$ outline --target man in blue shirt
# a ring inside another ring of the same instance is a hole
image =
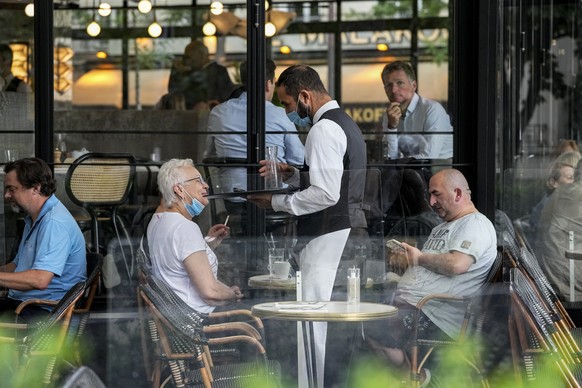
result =
[[[245,91],[237,98],[233,98],[215,107],[210,114],[208,124],[208,132],[219,133],[208,137],[206,156],[212,156],[247,159],[247,92]],[[298,135],[296,127],[288,118],[284,109],[271,103],[275,89],[275,63],[267,58],[266,63],[265,99],[265,146],[278,146],[277,156],[280,162],[296,166],[302,166],[304,161],[305,149]],[[232,192],[234,188],[247,189],[247,168],[221,168],[220,173],[220,182],[223,192]],[[246,204],[240,199],[232,199],[224,203],[229,214],[244,214]],[[245,85],[247,81],[247,65],[244,61],[240,67],[241,80]]]
[[[69,289],[77,283],[86,280],[86,251],[84,237],[74,218],[54,194],[56,187],[50,168],[43,160],[36,158],[26,158],[5,164],[4,197],[14,211],[26,213],[24,230],[17,254],[13,261],[0,267],[0,287],[9,288],[8,298],[0,301],[0,312],[13,311],[20,302],[32,299],[60,300]],[[45,316],[49,310],[35,306],[24,310],[19,317],[28,322]]]

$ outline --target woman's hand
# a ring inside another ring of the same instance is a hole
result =
[[[230,228],[224,224],[216,224],[210,228],[205,239],[205,240],[210,247],[212,249],[216,248],[222,241],[225,238],[230,234]]]

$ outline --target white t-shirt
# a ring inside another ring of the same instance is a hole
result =
[[[185,268],[183,262],[187,257],[196,252],[205,251],[215,279],[217,278],[218,264],[216,255],[206,243],[200,229],[197,224],[187,219],[179,213],[164,212],[154,214],[148,226],[147,236],[152,265],[153,274],[164,280],[174,291],[183,300],[191,307],[200,312],[205,313],[212,312],[215,307],[207,304],[200,296],[195,284],[191,281]]]
[[[472,256],[475,261],[464,274],[452,276],[442,275],[420,266],[410,266],[398,283],[397,296],[412,305],[416,305],[422,298],[430,294],[442,293],[460,296],[470,296],[481,290],[497,254],[497,240],[494,226],[482,213],[471,213],[457,220],[443,223],[434,228],[422,249],[423,252],[440,254],[456,251]],[[424,307],[423,311],[440,329],[453,338],[457,338],[464,315],[464,306],[457,303],[443,302],[430,302]]]

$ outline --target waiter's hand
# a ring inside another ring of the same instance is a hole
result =
[[[247,200],[251,202],[257,206],[258,207],[264,209],[272,209],[271,201],[272,199],[272,194],[270,193],[263,193],[259,194],[255,194],[249,195],[247,196]]]
[[[278,168],[277,170],[282,178],[283,181],[285,181],[292,177],[294,173],[295,169],[294,167],[287,165],[289,164],[279,162],[278,164]],[[266,160],[262,160],[258,163],[262,166],[259,168],[259,172],[261,176],[265,176],[267,173],[267,165],[266,167],[267,162]]]

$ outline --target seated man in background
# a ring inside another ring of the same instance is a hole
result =
[[[559,187],[563,185],[570,184],[574,182],[575,169],[582,156],[578,151],[570,151],[561,154],[555,159],[550,168],[549,176],[546,181],[546,192],[542,198],[533,208],[529,219],[529,223],[531,235],[528,237],[532,243],[535,240],[536,232],[543,209],[553,192]]]
[[[565,257],[565,252],[570,249],[569,243],[570,233],[572,233],[574,251],[582,251],[582,161],[578,161],[574,178],[574,183],[558,187],[550,197],[542,211],[538,225],[534,247],[538,260],[550,283],[555,289],[562,301],[570,301],[574,296],[576,301],[582,300],[582,265],[576,263],[575,274],[575,282],[574,295],[571,295],[569,284],[569,261]]]
[[[26,213],[24,231],[15,259],[0,268],[0,285],[9,289],[8,297],[0,302],[0,312],[12,311],[23,301],[34,299],[60,300],[69,289],[77,283],[86,280],[86,244],[82,233],[74,218],[54,194],[56,187],[50,168],[43,160],[36,158],[26,158],[5,164],[4,199],[9,203],[14,211]],[[29,306],[19,315],[26,323],[47,316],[51,307]]]
[[[462,296],[470,296],[479,291],[484,284],[497,253],[497,241],[494,226],[483,214],[479,213],[471,200],[471,192],[464,176],[457,169],[446,169],[438,172],[429,180],[430,204],[445,222],[435,227],[421,250],[402,242],[403,251],[396,254],[398,258],[403,259],[408,267],[398,284],[392,304],[399,308],[397,316],[391,319],[387,328],[385,322],[367,325],[365,340],[375,353],[395,367],[410,371],[407,352],[412,332],[411,322],[415,312],[415,306],[426,295],[441,293]],[[464,315],[464,307],[457,304],[441,302],[431,302],[426,305],[421,314],[419,325],[419,331],[424,338],[444,339],[457,338],[459,334]],[[422,379],[426,379],[429,374],[425,367]]]
[[[387,143],[387,156],[391,159],[406,157],[421,159],[451,159],[453,155],[453,145],[452,128],[449,116],[441,105],[437,102],[420,96],[416,93],[417,83],[415,72],[410,64],[402,61],[396,61],[384,66],[381,76],[388,102],[386,111],[383,116],[382,127]],[[433,134],[405,134],[405,132],[442,132]],[[399,132],[393,134],[389,132]]]
[[[168,93],[182,93],[185,98],[185,106],[187,110],[204,110],[211,109],[218,104],[226,101],[229,97],[234,87],[226,68],[214,61],[210,60],[208,48],[199,40],[192,40],[185,48],[182,58],[173,62],[168,85]]]
[[[32,92],[31,87],[21,79],[17,77],[12,73],[13,53],[9,45],[5,44],[0,44],[0,91],[19,92]]]
[[[208,132],[212,132],[207,141],[207,155],[228,158],[238,158],[244,161],[247,157],[247,111],[248,101],[246,90],[237,98],[233,98],[217,106],[211,111],[208,121]],[[278,152],[277,156],[280,162],[298,166],[303,165],[305,154],[305,148],[298,136],[296,127],[288,118],[284,109],[271,103],[275,90],[275,73],[276,65],[271,59],[267,59],[265,69],[266,75],[265,84],[265,146],[277,146]],[[219,169],[220,182],[223,192],[232,192],[234,188],[247,190],[247,167],[231,167]],[[239,198],[225,199],[225,206],[228,213],[242,216],[241,225],[244,231],[244,220],[246,212],[246,202]],[[240,67],[241,81],[246,85],[248,72],[246,62],[243,62]]]

